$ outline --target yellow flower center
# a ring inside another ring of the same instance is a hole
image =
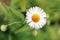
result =
[[[37,21],[38,23],[40,19],[40,15],[36,13],[32,15],[32,21],[36,23]]]

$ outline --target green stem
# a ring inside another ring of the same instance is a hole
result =
[[[16,34],[20,32],[22,32],[27,30],[31,30],[31,29],[29,29],[29,27],[28,27],[29,25],[28,24],[29,24],[30,22],[27,24],[26,21],[23,23],[23,26],[22,26],[23,28],[18,28],[14,32]],[[28,25],[26,28],[26,25]]]
[[[17,33],[26,31],[27,29],[30,30],[27,28],[23,29],[19,29],[13,33],[17,34]]]
[[[8,39],[11,40],[12,40],[11,37],[11,35],[9,35]]]
[[[16,22],[14,22],[7,25],[8,26],[19,23],[22,23],[18,21]],[[26,21],[23,22],[23,23],[24,24]]]
[[[16,34],[20,32],[26,31],[28,29],[29,31],[29,27],[26,27],[27,24],[25,22],[25,25],[23,25],[23,28],[19,28],[13,32]]]
[[[8,24],[8,26],[19,23],[22,23],[20,22],[15,22]]]

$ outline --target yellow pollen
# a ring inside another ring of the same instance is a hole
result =
[[[36,23],[37,21],[38,23],[40,19],[40,15],[36,13],[32,15],[32,21]]]

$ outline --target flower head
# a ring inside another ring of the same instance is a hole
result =
[[[32,7],[34,8],[31,8],[27,11],[26,16],[26,20],[28,24],[29,22],[30,27],[33,28],[38,29],[43,27],[46,23],[46,14],[41,8],[37,7]]]

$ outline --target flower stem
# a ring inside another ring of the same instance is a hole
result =
[[[19,23],[22,23],[20,22],[15,22],[8,24],[8,26]]]
[[[11,35],[9,35],[8,39],[11,40],[12,40],[11,37]]]

